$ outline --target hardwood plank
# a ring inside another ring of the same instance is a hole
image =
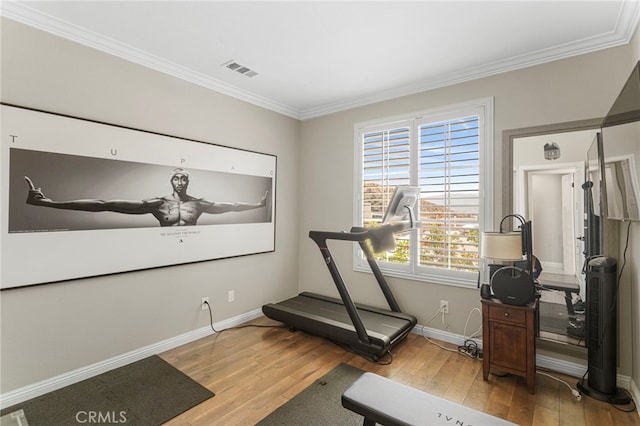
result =
[[[537,404],[534,412],[533,425],[548,426],[555,426],[559,424],[559,414],[558,412],[543,406],[537,406]]]
[[[475,360],[463,355],[458,355],[463,361],[462,365],[460,366],[455,374],[450,386],[442,396],[447,399],[458,403],[463,404],[466,397],[469,393],[473,391],[474,378],[477,374],[482,372],[482,365],[481,360]]]
[[[327,340],[301,332],[290,332],[285,328],[264,328],[246,327],[217,333],[160,354],[162,358],[214,392],[215,396],[168,422],[168,426],[233,425],[254,424],[288,401],[341,362],[390,378],[441,397],[521,425],[640,425],[640,418],[636,411],[624,412],[629,407],[617,407],[585,396],[578,403],[565,385],[545,376],[536,375],[536,394],[530,394],[523,378],[508,375],[501,377],[491,373],[486,381],[482,378],[482,363],[467,356],[442,349],[416,334],[410,334],[405,341],[394,348],[392,362],[387,365],[374,363]],[[575,388],[577,378],[546,372],[565,381]],[[278,324],[264,317],[250,322],[256,325],[273,325]],[[443,346],[456,349],[454,345],[438,342]]]
[[[534,421],[534,411],[536,407],[536,395],[531,394],[527,386],[517,385],[514,390],[513,396],[507,418],[507,420],[522,426],[532,425]],[[537,389],[542,387],[538,380],[536,381]]]
[[[495,377],[494,385],[491,389],[487,403],[482,411],[501,418],[507,418],[508,416],[515,388],[517,383],[521,386],[525,386],[525,381],[519,381],[520,377],[510,376],[506,376],[504,377]]]

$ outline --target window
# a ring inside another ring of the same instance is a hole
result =
[[[493,200],[493,172],[492,168],[493,148],[493,99],[489,98],[444,108],[356,125],[356,157],[359,163],[356,180],[356,223],[366,226],[374,226],[381,221],[388,202],[396,186],[403,185],[419,186],[421,195],[417,213],[419,228],[396,236],[396,247],[394,251],[375,254],[380,266],[386,274],[438,283],[466,286],[476,286],[480,262],[478,249],[480,231],[491,228]],[[361,252],[357,247],[354,251],[354,262],[356,270],[369,270]]]

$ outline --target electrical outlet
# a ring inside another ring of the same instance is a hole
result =
[[[209,297],[202,297],[201,302],[201,310],[207,310],[207,306],[209,302]]]
[[[440,308],[441,312],[446,314],[449,313],[449,305],[448,301],[444,300],[441,300],[440,303]]]
[[[230,302],[230,303],[235,301],[235,294],[234,290],[229,290],[228,293],[228,302]]]

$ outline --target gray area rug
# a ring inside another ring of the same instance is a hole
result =
[[[159,425],[215,395],[213,393],[178,370],[156,355],[150,357],[68,386],[2,410],[0,414],[4,417],[22,408],[29,426],[44,425],[48,426],[84,424]]]
[[[343,392],[358,378],[365,372],[342,362],[331,371],[308,387],[300,393],[259,422],[258,426],[267,426],[298,425],[302,426],[313,425],[323,426],[330,425],[362,425],[363,417],[344,408],[341,404],[341,397]]]

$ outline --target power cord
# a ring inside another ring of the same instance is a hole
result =
[[[632,221],[629,221],[627,228],[626,235],[626,240],[625,247],[623,253],[623,262],[621,266],[620,271],[618,275],[618,283],[619,283],[622,276],[622,274],[626,265],[626,260],[627,252],[629,245],[630,228],[631,226]]]
[[[464,345],[458,346],[458,353],[468,356],[473,359],[482,359],[483,354],[482,350],[478,346],[478,345],[475,341],[471,339],[465,340]]]
[[[455,349],[444,346],[430,338],[426,335],[424,330],[426,326],[432,322],[438,315],[442,315],[442,321],[448,330],[449,329],[448,324],[445,324],[444,319],[444,312],[441,306],[435,313],[422,327],[422,334],[425,339],[432,344],[444,350],[457,353],[468,356],[474,359],[482,359],[482,351],[478,346],[477,342],[471,339],[481,330],[481,326],[471,337],[466,337],[466,330],[470,318],[475,309],[479,311],[478,307],[471,310],[467,318],[464,331],[465,337],[464,345],[459,346]]]
[[[611,405],[618,410],[623,412],[630,413],[635,413],[636,411],[636,406],[635,401],[632,397],[627,390],[624,390],[630,400],[630,407],[629,409],[625,409],[619,408],[617,404],[610,403],[612,404],[609,405]]]
[[[228,330],[246,328],[250,327],[263,328],[284,328],[287,326],[281,325],[271,325],[249,324],[245,324],[227,328],[219,331],[214,328],[212,316],[212,309],[208,301],[202,302],[207,305],[208,310],[210,319],[210,326],[214,333],[221,333]]]
[[[471,310],[468,315],[465,324],[463,335],[466,339],[472,339],[478,336],[479,334],[482,330],[482,323],[479,327],[476,331],[476,332],[469,336],[467,336],[467,329],[471,316],[474,312],[478,312],[478,313],[481,317],[481,312],[479,308],[476,307]]]
[[[433,321],[440,313],[441,315],[442,307],[439,307],[433,316],[423,325],[422,326],[422,334],[425,339],[432,344],[444,350],[450,351],[452,352],[456,352],[456,350],[454,349],[448,348],[442,345],[431,339],[426,335],[424,331],[425,327]],[[444,314],[442,311],[442,315],[444,316]]]
[[[569,388],[576,401],[580,401],[582,400],[582,396],[580,392],[572,387],[565,381],[545,372],[538,370],[537,369],[536,373],[550,378],[559,382],[563,384]]]
[[[483,353],[478,344],[474,339],[482,330],[482,325],[472,334],[469,336],[467,336],[467,328],[470,320],[473,313],[477,311],[480,316],[481,312],[479,308],[473,308],[469,313],[466,320],[464,329],[463,334],[465,338],[465,341],[463,345],[458,347],[459,353],[466,355],[474,359],[482,359]]]
[[[206,305],[208,309],[210,320],[210,326],[212,330],[214,333],[218,333],[218,331],[214,328],[212,314],[212,309],[208,301],[205,300],[203,303],[206,304]]]

